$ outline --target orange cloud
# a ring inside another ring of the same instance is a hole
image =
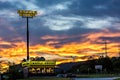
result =
[[[86,34],[83,36],[87,36],[85,37],[93,41],[97,40],[99,37],[119,37],[120,35],[120,33],[118,32],[113,32],[113,33],[108,31],[107,32],[103,32],[95,33]]]
[[[79,41],[75,42],[71,42],[64,44],[61,46],[57,48],[51,45],[52,44],[56,44],[60,42],[59,39],[69,38],[69,36],[65,36],[61,37],[57,36],[45,36],[40,39],[46,40],[44,39],[57,39],[54,41],[49,41],[45,43],[47,44],[41,44],[31,45],[30,48],[30,56],[32,57],[41,56],[46,57],[52,60],[57,60],[59,64],[60,63],[65,62],[69,62],[73,61],[73,59],[73,58],[69,56],[76,56],[76,59],[75,57],[74,61],[82,61],[87,60],[89,56],[93,56],[95,57],[105,52],[104,50],[104,46],[105,47],[103,43],[105,43],[101,40],[98,39],[101,37],[119,37],[120,35],[120,33],[116,32],[113,33],[111,32],[106,31],[106,32],[93,33],[81,35],[85,37],[84,38],[82,42]],[[19,63],[23,58],[26,58],[26,43],[22,41],[20,42],[11,43],[9,42],[3,41],[1,37],[0,39],[0,43],[2,44],[11,45],[13,44],[16,45],[16,46],[8,48],[1,48],[0,51],[1,49],[0,54],[0,56],[3,57],[7,58],[15,62],[15,63]],[[108,53],[108,54],[110,57],[114,56],[118,56],[118,42],[112,43],[111,44],[109,40],[107,41],[109,42],[107,46],[108,50],[107,49]],[[91,41],[95,42],[96,41],[101,42],[101,44],[93,43]],[[79,35],[77,36],[70,36],[70,38],[73,38],[81,36]],[[46,54],[44,55],[41,54]],[[85,42],[84,40],[85,38]],[[86,40],[87,39],[89,40]]]

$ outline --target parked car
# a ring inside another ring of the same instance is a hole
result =
[[[55,77],[59,77],[62,78],[60,77],[64,78],[66,76],[63,74],[59,74]]]
[[[2,79],[0,80],[4,79],[2,80],[9,80],[10,77],[7,75],[3,75]]]
[[[71,77],[76,77],[76,75],[71,73],[68,73],[64,75],[64,77],[68,77],[73,78]]]

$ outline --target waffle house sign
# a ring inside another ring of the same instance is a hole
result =
[[[56,65],[56,61],[27,61],[29,62],[24,62],[22,63],[22,67],[28,67],[29,68],[29,72],[32,73],[54,73],[54,69]]]
[[[23,62],[22,65],[24,67],[28,66],[26,67],[37,66],[55,66],[56,64],[56,62],[54,61],[29,61],[27,62]]]

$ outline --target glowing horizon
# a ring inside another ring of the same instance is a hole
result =
[[[34,0],[35,1],[29,0],[31,1],[25,0],[22,1],[18,0],[0,0],[0,11],[1,9],[0,18],[0,61],[8,61],[13,62],[17,64],[20,63],[23,58],[26,58],[26,19],[21,18],[17,13],[17,10],[30,10],[37,11],[37,13],[36,17],[29,19],[30,40],[29,45],[30,43],[30,57],[34,57],[38,56],[41,57],[45,57],[46,60],[56,60],[57,64],[66,62],[83,61],[87,60],[92,56],[93,58],[97,58],[105,53],[105,46],[104,42],[106,39],[107,43],[107,55],[110,57],[116,57],[120,56],[119,52],[120,44],[120,4],[119,6],[120,2],[119,0],[68,0]]]
[[[119,36],[120,34],[120,33],[114,33],[114,34],[109,32],[108,34],[104,33],[99,32],[101,33],[87,34],[86,38],[90,39],[88,40],[90,41],[80,42],[73,42],[66,44],[61,45],[63,46],[58,47],[52,46],[46,42],[47,43],[43,45],[42,43],[41,45],[39,44],[30,46],[30,57],[37,57],[37,56],[41,57],[45,57],[46,60],[55,60],[59,62],[60,64],[60,60],[62,62],[68,62],[73,60],[72,56],[75,56],[75,60],[78,61],[82,61],[87,60],[89,56],[100,56],[98,55],[105,52],[104,47],[105,47],[104,45],[104,41],[100,40],[99,41],[99,37],[103,37],[103,35],[107,37],[112,37]],[[17,42],[15,47],[5,49],[3,48],[0,53],[1,57],[4,57],[9,59],[16,63],[17,63],[23,59],[24,58],[26,58],[26,43],[24,42]],[[113,42],[111,42],[107,40],[107,46],[108,56],[110,57],[119,56],[119,49],[118,51],[119,47],[119,43]],[[1,44],[13,45],[13,43],[6,42],[1,40]],[[48,36],[46,37],[45,35],[46,39],[49,39],[51,37],[53,39],[56,37],[52,36]],[[59,42],[59,36],[58,36],[55,42],[55,43],[58,42]],[[52,45],[54,42],[54,41],[51,43]],[[99,43],[99,44],[97,43],[98,41]]]

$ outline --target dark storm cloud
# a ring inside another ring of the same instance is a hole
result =
[[[100,37],[99,39],[104,41],[105,40],[110,42],[108,43],[115,42],[113,43],[117,42],[120,42],[120,37],[119,36],[117,37]]]
[[[0,51],[3,52],[2,57],[6,56],[5,52],[6,53],[11,53],[11,57],[17,57],[16,60],[23,59],[17,54],[15,55],[14,53],[25,53],[21,50],[25,48],[26,48],[26,18],[22,18],[20,15],[19,17],[17,11],[18,9],[27,10],[36,10],[38,13],[36,17],[32,18],[29,19],[29,24],[30,46],[33,50],[33,54],[32,51],[31,52],[33,55],[37,53],[41,56],[41,53],[45,58],[56,59],[56,60],[63,59],[71,59],[71,55],[75,56],[80,55],[78,56],[84,55],[86,56],[81,57],[77,57],[78,59],[80,58],[84,59],[88,58],[88,55],[93,55],[95,51],[95,53],[99,53],[100,48],[99,44],[104,45],[102,41],[104,38],[112,43],[116,43],[120,42],[119,38],[119,33],[114,33],[120,31],[120,0],[0,0],[0,11],[1,9],[0,16],[0,40],[1,42],[0,47]],[[23,56],[27,56],[22,54],[21,54]],[[56,54],[60,54],[61,55],[56,55]],[[68,51],[69,49],[70,47],[70,51]],[[106,34],[109,33],[108,35]],[[111,35],[113,36],[108,36]],[[73,46],[73,51],[72,49]],[[81,54],[84,53],[86,54]]]
[[[8,2],[0,2],[0,10],[7,9],[12,9],[16,6],[14,6]]]
[[[75,15],[91,16],[97,16],[95,17],[101,16],[99,17],[104,16],[119,16],[120,12],[120,7],[119,9],[120,5],[119,6],[120,2],[119,0],[81,0],[77,1],[77,0],[70,6],[70,13],[74,14]]]
[[[88,29],[83,27],[85,26],[81,27],[77,27],[79,26],[79,24],[74,26],[77,26],[70,29],[66,32],[68,35],[75,35],[80,34],[78,35],[89,33],[95,31],[93,32],[98,32],[102,30],[96,29]]]
[[[30,41],[31,45],[38,44],[46,44],[46,42],[51,41],[55,41],[53,40],[41,40],[40,38],[47,35],[54,36],[62,36],[66,35],[69,36],[80,35],[80,36],[75,38],[71,38],[71,37],[66,39],[58,40],[60,42],[51,45],[58,46],[56,45],[62,46],[60,45],[72,42],[80,42],[87,40],[84,36],[81,35],[86,34],[93,32],[98,32],[102,30],[99,30],[110,23],[110,24],[112,27],[111,23],[115,23],[116,21],[114,22],[113,16],[119,15],[120,11],[119,6],[120,8],[120,1],[118,0],[51,0],[40,0],[32,1],[24,0],[26,1],[4,2],[0,2],[0,9],[4,9],[11,10],[16,9],[14,10],[21,9],[26,9],[30,8],[32,9],[36,9],[36,8],[41,11],[43,10],[43,14],[41,14],[41,15],[29,20],[30,37]],[[15,19],[8,21],[2,25],[0,25],[1,28],[0,33],[1,33],[0,36],[6,41],[14,42],[19,41],[17,38],[21,37],[23,41],[26,41],[26,22],[25,18],[19,18],[21,20]],[[112,16],[112,19],[108,20],[110,19],[106,20],[106,16]],[[27,2],[30,4],[29,6],[26,4]],[[16,10],[16,13],[14,14],[18,15]],[[99,17],[103,17],[101,18],[99,20]],[[9,18],[9,15],[8,17],[5,18]],[[16,17],[17,19],[18,17],[18,16]],[[5,24],[8,23],[8,25]],[[17,7],[12,7],[15,6]],[[119,24],[119,19],[118,22]]]
[[[0,28],[1,28],[0,31],[0,36],[2,39],[2,40],[10,42],[9,41],[11,42],[12,40],[13,39],[19,36],[17,35],[15,30],[12,26],[11,28],[11,25],[8,24],[4,25],[6,24],[2,25],[2,23],[1,23]],[[1,20],[0,23],[1,22],[2,22]]]
[[[0,25],[1,29],[0,30],[0,36],[5,38],[6,36],[7,38],[8,36],[9,40],[12,35],[13,33],[14,35],[14,32],[10,26],[8,25]],[[1,22],[1,21],[0,20],[0,22]]]
[[[8,48],[12,48],[12,46],[10,45],[0,45],[0,48],[4,48],[4,49]]]
[[[60,42],[58,43],[49,44],[55,47],[60,47],[64,44],[67,44],[73,42],[77,42],[75,43],[79,42],[77,43],[82,42],[83,42],[89,39],[84,38],[86,37],[81,35],[89,33],[93,31],[95,32],[99,32],[101,30],[95,29],[86,29],[78,27],[76,27],[66,31],[53,31],[49,29],[46,28],[48,27],[41,27],[41,29],[40,27],[38,31],[38,28],[34,29],[31,28],[30,31],[31,32],[30,35],[30,40],[32,45],[39,44],[45,44],[50,41],[54,41],[52,42],[56,41]],[[43,37],[48,35],[49,36],[58,36],[59,38],[58,39],[54,39],[54,38],[43,40],[39,38]],[[66,38],[61,38],[64,36],[69,36]]]
[[[49,7],[49,6],[57,4],[62,2],[69,1],[69,0],[51,0],[53,1],[49,0],[37,0],[36,4],[40,6],[41,7]],[[72,1],[74,0],[71,0]]]

